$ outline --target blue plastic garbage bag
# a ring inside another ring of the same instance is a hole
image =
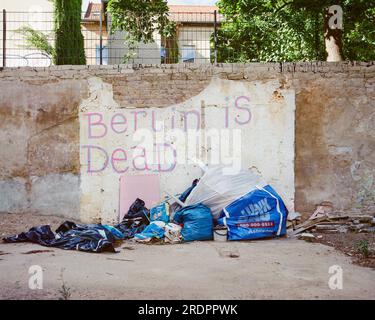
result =
[[[109,231],[114,237],[116,240],[120,240],[124,239],[124,234],[118,229],[112,226],[107,225],[103,225],[103,227]]]
[[[176,212],[174,216],[174,221],[178,223],[183,223],[183,227],[181,233],[184,241],[205,240],[211,240],[213,237],[213,220],[212,216],[211,211],[208,207],[202,204],[197,204],[199,205],[194,205],[185,207]]]
[[[228,240],[247,240],[273,237],[278,236],[282,236],[286,234],[286,223],[288,211],[282,199],[272,187],[268,185],[262,188],[258,188],[248,193],[225,207],[218,222],[228,228]]]
[[[165,223],[161,221],[155,221],[153,222],[152,222],[140,233],[135,234],[134,237],[135,240],[146,241],[148,241],[154,238],[162,239],[164,237],[165,229],[164,231]]]

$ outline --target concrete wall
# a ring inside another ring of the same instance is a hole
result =
[[[227,87],[236,94],[249,94],[250,100],[249,105],[255,116],[244,132],[248,148],[253,151],[252,144],[257,138],[255,152],[246,152],[244,158],[246,166],[256,168],[274,185],[279,183],[278,188],[289,203],[293,204],[293,197],[287,193],[294,190],[293,177],[289,172],[295,158],[294,173],[295,192],[294,203],[297,211],[310,213],[317,203],[326,200],[332,201],[336,209],[375,213],[375,128],[375,63],[291,63],[285,64],[205,65],[121,66],[67,66],[44,68],[5,69],[0,72],[0,212],[34,211],[44,214],[54,214],[94,221],[111,221],[116,215],[115,206],[107,198],[90,213],[87,209],[89,204],[98,204],[96,192],[91,199],[81,196],[90,194],[86,188],[88,179],[83,173],[83,156],[79,144],[83,142],[85,129],[82,117],[88,112],[103,112],[107,116],[117,111],[126,115],[132,111],[161,110],[160,115],[168,114],[173,106],[179,110],[184,108],[208,106],[208,118],[213,126],[217,126],[215,118],[225,107],[222,91]],[[269,148],[271,137],[280,144],[274,155]],[[116,190],[116,184],[110,185],[107,178],[105,185],[99,182],[100,189]],[[294,93],[296,110],[295,130],[288,129],[293,121]],[[177,190],[195,176],[182,179],[168,181],[178,181]],[[275,157],[277,161],[262,167],[262,159]],[[254,132],[250,126],[257,123],[256,118],[264,121]],[[295,134],[295,157],[289,144],[294,138],[291,132]],[[244,120],[245,110],[241,108],[238,121]],[[260,113],[256,114],[255,105],[264,106]],[[282,112],[277,112],[277,106],[281,107]]]
[[[24,78],[22,74],[42,74],[42,72],[25,71],[21,69],[15,72],[22,76],[3,77],[7,71],[0,72],[1,78],[0,112],[1,116],[0,129],[0,161],[1,165],[0,180],[0,211],[13,212],[33,211],[45,214],[56,214],[71,217],[76,216],[79,212],[79,128],[77,107],[85,93],[85,83],[79,80],[72,80],[67,81],[46,77]]]

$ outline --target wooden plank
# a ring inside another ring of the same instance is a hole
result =
[[[319,224],[314,227],[318,230],[336,230],[341,227],[339,226],[341,225],[327,225]]]
[[[290,236],[293,236],[310,229],[316,225],[324,221],[326,221],[329,219],[326,217],[322,217],[314,220],[308,220],[300,225],[298,229],[293,231],[294,232],[289,233]]]

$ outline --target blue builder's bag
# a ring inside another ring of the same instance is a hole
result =
[[[220,219],[218,220],[219,224],[225,225],[228,230],[228,240],[247,240],[273,237],[278,236],[282,236],[286,234],[286,222],[288,211],[282,199],[271,186],[267,185],[264,187],[260,187],[253,190],[225,207],[222,212]]]
[[[177,223],[183,223],[183,227],[181,233],[182,237],[184,241],[205,240],[211,240],[213,237],[213,221],[211,211],[208,207],[202,204],[197,204],[199,205],[195,205],[184,207],[175,213],[173,220]]]
[[[169,205],[167,202],[163,202],[157,206],[150,209],[150,220],[153,221],[162,221],[166,223],[168,223],[170,219],[169,214]]]

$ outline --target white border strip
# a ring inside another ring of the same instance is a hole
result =
[[[278,229],[277,234],[277,236],[279,236],[281,232],[282,224],[283,220],[283,216],[280,209],[279,202],[278,198],[276,197],[271,193],[265,189],[263,188],[258,187],[260,186],[256,186],[259,190],[263,190],[264,191],[270,195],[275,199],[276,199],[277,203],[277,211],[279,212],[280,216],[280,220]]]

